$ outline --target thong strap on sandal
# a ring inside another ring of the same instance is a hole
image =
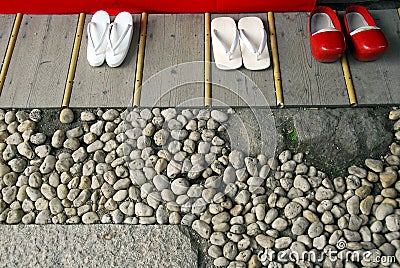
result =
[[[106,60],[107,64],[111,67],[116,67],[122,64],[126,57],[129,50],[132,37],[133,33],[133,22],[132,15],[127,12],[121,12],[115,17],[114,21],[110,26],[110,34],[107,39],[108,44],[106,54]]]
[[[239,20],[238,25],[240,36],[240,46],[243,59],[243,63],[246,69],[251,70],[260,70],[267,69],[270,65],[270,59],[269,52],[267,44],[268,37],[265,29],[263,21],[258,17],[244,17]]]
[[[217,41],[216,42],[225,53],[227,55],[229,62],[231,59],[231,57],[236,49],[239,43],[239,36],[238,32],[236,28],[234,28],[235,36],[235,37],[231,45],[229,50],[226,48],[222,41],[218,36],[217,30],[215,28],[212,32],[212,35],[213,41]]]
[[[105,39],[109,36],[110,30],[109,26],[110,24],[110,18],[107,12],[100,10],[95,13],[92,17],[90,22],[88,23],[87,28],[88,41],[87,48],[87,58],[88,62],[91,66],[96,67],[101,66],[104,62],[106,57],[107,43]]]
[[[107,40],[108,44],[112,51],[114,56],[118,54],[116,51],[123,41],[131,28],[132,28],[132,24],[128,24],[122,34],[119,38],[115,43],[115,44],[112,43],[110,35],[107,36]],[[117,26],[119,25],[114,22],[109,25],[110,30],[110,32],[113,27],[119,27]]]
[[[96,42],[93,37],[92,30],[93,27],[96,27],[97,22],[89,22],[88,25],[88,37],[96,55],[98,55],[102,53],[104,53],[104,50],[103,52],[99,52],[100,48],[104,47],[103,46],[103,43],[105,39],[106,35],[108,38],[109,34],[109,29],[110,23],[106,23],[106,26],[100,38],[97,42],[97,45],[95,44]]]
[[[242,60],[240,48],[240,40],[239,35],[235,21],[230,17],[216,17],[211,22],[211,26],[212,48],[215,64],[218,69],[225,70],[232,70],[240,68],[242,65]]]
[[[244,42],[244,43],[249,50],[256,56],[256,60],[258,61],[260,56],[264,50],[267,42],[267,37],[266,32],[264,28],[259,28],[259,31],[260,29],[262,35],[262,39],[258,49],[257,51],[256,49],[247,37],[243,29],[240,30],[240,37]]]

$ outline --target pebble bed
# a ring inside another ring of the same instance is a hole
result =
[[[398,178],[400,174],[400,110],[392,110],[388,118],[394,121],[394,140],[389,149],[390,153],[380,159],[366,159],[364,166],[350,166],[346,177],[330,178],[323,172],[305,163],[303,154],[286,150],[269,159],[265,155],[247,156],[238,150],[230,151],[226,133],[232,110],[164,109],[119,110],[114,109],[80,112],[79,125],[66,131],[59,129],[50,135],[37,131],[37,123],[43,120],[41,110],[21,111],[0,111],[0,222],[8,224],[80,224],[109,223],[142,224],[180,224],[189,226],[202,237],[209,241],[208,255],[213,258],[214,266],[222,267],[400,267],[400,182]],[[283,261],[277,257],[282,252],[288,254],[295,252],[299,257],[304,252],[311,252],[317,256],[317,261],[299,259]],[[367,252],[371,254],[368,259],[342,261],[347,252]],[[377,256],[394,256],[389,262],[376,263]],[[323,252],[337,251],[337,258],[329,258]]]

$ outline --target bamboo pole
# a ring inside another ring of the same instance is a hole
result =
[[[64,92],[64,94],[62,102],[62,108],[65,108],[69,106],[72,89],[76,68],[78,58],[80,47],[83,31],[85,20],[85,14],[80,12],[76,33],[73,48],[70,62],[68,74]]]
[[[135,106],[140,106],[141,90],[143,75],[144,60],[147,30],[147,20],[148,16],[146,12],[143,12],[141,18],[140,38],[139,41],[138,56],[136,70],[134,89],[134,94],[133,105]]]
[[[211,18],[210,13],[205,13],[205,62],[204,77],[205,85],[204,83],[205,88],[203,89],[205,90],[204,95],[205,96],[204,101],[204,105],[207,106],[211,106],[211,100],[212,96],[211,87],[211,42],[210,38],[211,34]]]
[[[273,62],[274,78],[276,97],[277,102],[277,106],[281,108],[284,106],[283,93],[281,81],[281,76],[279,63],[279,59],[277,43],[275,25],[274,16],[273,12],[268,12],[268,17],[269,29],[271,46]]]
[[[6,52],[2,67],[0,73],[0,94],[1,94],[5,81],[7,73],[9,67],[15,44],[18,34],[23,15],[21,14],[23,13],[18,13],[16,16],[13,26],[13,27],[9,41]]]

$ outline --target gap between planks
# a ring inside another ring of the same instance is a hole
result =
[[[22,13],[18,13],[16,16],[13,26],[13,27],[9,41],[3,63],[0,73],[0,96],[2,91],[11,59],[13,52],[20,27],[21,22],[23,17]]]
[[[205,89],[204,96],[204,105],[207,107],[211,106],[212,95],[211,76],[211,17],[210,13],[205,13],[205,35],[204,33],[205,41],[205,52],[204,57],[205,55],[204,68],[204,91]]]

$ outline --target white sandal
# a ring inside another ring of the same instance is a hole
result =
[[[261,19],[257,17],[245,17],[240,19],[238,23],[238,27],[240,34],[240,44],[243,61],[245,68],[251,70],[260,70],[267,69],[270,65],[270,58],[267,43],[268,40],[266,31],[265,31],[263,23]]]
[[[240,49],[239,40],[239,36],[236,25],[235,21],[229,17],[219,17],[212,20],[211,25],[211,32],[214,58],[217,68],[224,70],[231,70],[239,68],[242,66],[242,59]]]
[[[132,15],[127,12],[120,12],[116,17],[114,21],[110,26],[110,33],[107,39],[106,62],[111,67],[116,67],[122,64],[128,52],[130,45],[133,33],[133,24]]]
[[[87,54],[87,59],[90,65],[94,67],[100,66],[104,63],[106,56],[106,51],[107,45],[106,38],[109,34],[110,17],[106,11],[97,11],[92,17],[91,21],[88,23],[87,30],[88,37]]]

